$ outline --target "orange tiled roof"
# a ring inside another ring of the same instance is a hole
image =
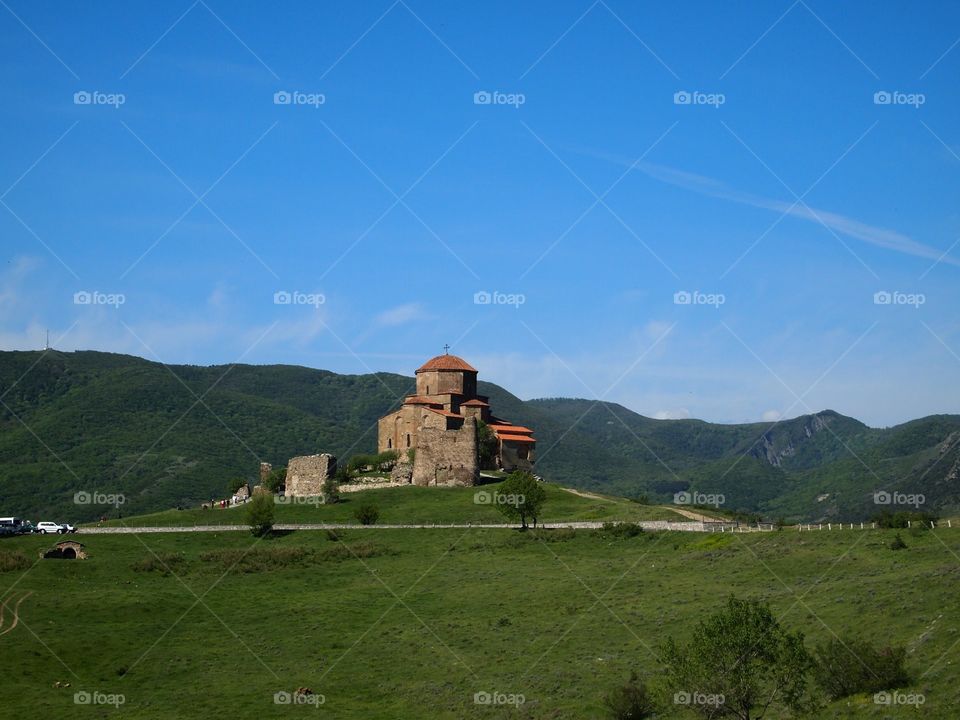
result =
[[[527,435],[509,434],[502,434],[498,433],[498,437],[501,441],[525,443],[536,443],[535,439]]]
[[[420,367],[416,372],[437,370],[446,371],[463,371],[477,373],[478,371],[461,358],[454,355],[445,354],[439,355],[429,360]]]
[[[499,435],[504,433],[509,434],[532,434],[534,430],[521,426],[512,425],[504,423],[505,424],[493,424],[488,426]]]
[[[465,402],[461,403],[462,406],[469,406],[473,407],[477,406],[484,407],[489,407],[489,403],[483,401],[478,399],[472,399]]]

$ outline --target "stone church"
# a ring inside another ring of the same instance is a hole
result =
[[[406,461],[413,450],[412,483],[419,485],[475,485],[479,478],[478,439],[478,423],[485,423],[491,431],[496,443],[495,466],[508,472],[516,469],[531,470],[534,462],[535,441],[532,429],[512,424],[493,415],[487,397],[476,394],[478,371],[461,358],[447,353],[432,358],[416,370],[416,394],[407,396],[399,409],[380,418],[378,428],[378,452],[396,451],[401,462]]]

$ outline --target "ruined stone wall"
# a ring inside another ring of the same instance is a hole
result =
[[[327,453],[291,458],[287,467],[285,495],[289,497],[298,497],[321,496],[323,483],[336,473],[337,461],[335,457]]]
[[[460,429],[447,429],[447,421],[444,416],[428,412],[423,417],[422,424],[418,432],[418,441],[414,462],[412,480],[416,485],[452,485],[471,486],[477,484],[479,477],[479,471],[477,459],[477,427],[475,418],[467,418]]]

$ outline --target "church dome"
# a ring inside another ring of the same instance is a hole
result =
[[[478,371],[461,358],[457,356],[448,354],[443,354],[435,357],[429,360],[420,367],[416,372],[431,371],[460,371],[477,373]]]

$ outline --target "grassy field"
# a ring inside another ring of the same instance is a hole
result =
[[[372,502],[381,510],[380,524],[423,524],[504,523],[508,522],[493,505],[475,503],[475,495],[479,492],[490,494],[497,491],[499,483],[479,487],[455,488],[410,486],[374,489],[342,494],[340,503],[329,505],[301,503],[276,505],[276,523],[281,524],[314,523],[355,523],[354,510],[363,502]],[[547,496],[542,521],[597,521],[686,520],[682,516],[665,507],[643,505],[623,498],[601,496],[590,498],[577,495],[545,482]],[[174,510],[109,521],[108,525],[126,525],[131,527],[216,525],[244,524],[245,508],[238,507],[225,510],[204,510],[197,508]]]
[[[889,550],[892,531],[779,532],[744,534],[649,533],[618,540],[593,531],[552,530],[537,535],[504,529],[343,530],[338,540],[321,531],[298,531],[258,541],[245,532],[80,536],[91,556],[81,561],[35,560],[54,540],[36,536],[0,540],[0,556],[21,550],[30,565],[0,572],[0,591],[7,606],[0,632],[0,697],[8,717],[251,718],[600,718],[604,693],[635,669],[650,680],[658,675],[657,649],[669,635],[685,639],[698,619],[720,607],[728,595],[767,599],[786,626],[806,632],[808,647],[837,633],[908,645],[913,691],[925,694],[924,707],[882,707],[865,696],[837,702],[815,713],[817,718],[954,718],[960,702],[956,668],[960,635],[958,529],[904,535],[908,549]],[[320,709],[275,704],[273,695],[304,686],[325,697]],[[474,694],[482,691],[524,695],[520,707],[475,705]],[[75,692],[124,695],[123,707],[75,705]],[[661,717],[694,717],[681,707],[667,704]],[[21,597],[19,624],[10,631],[14,606]],[[166,574],[155,553],[173,570]]]

